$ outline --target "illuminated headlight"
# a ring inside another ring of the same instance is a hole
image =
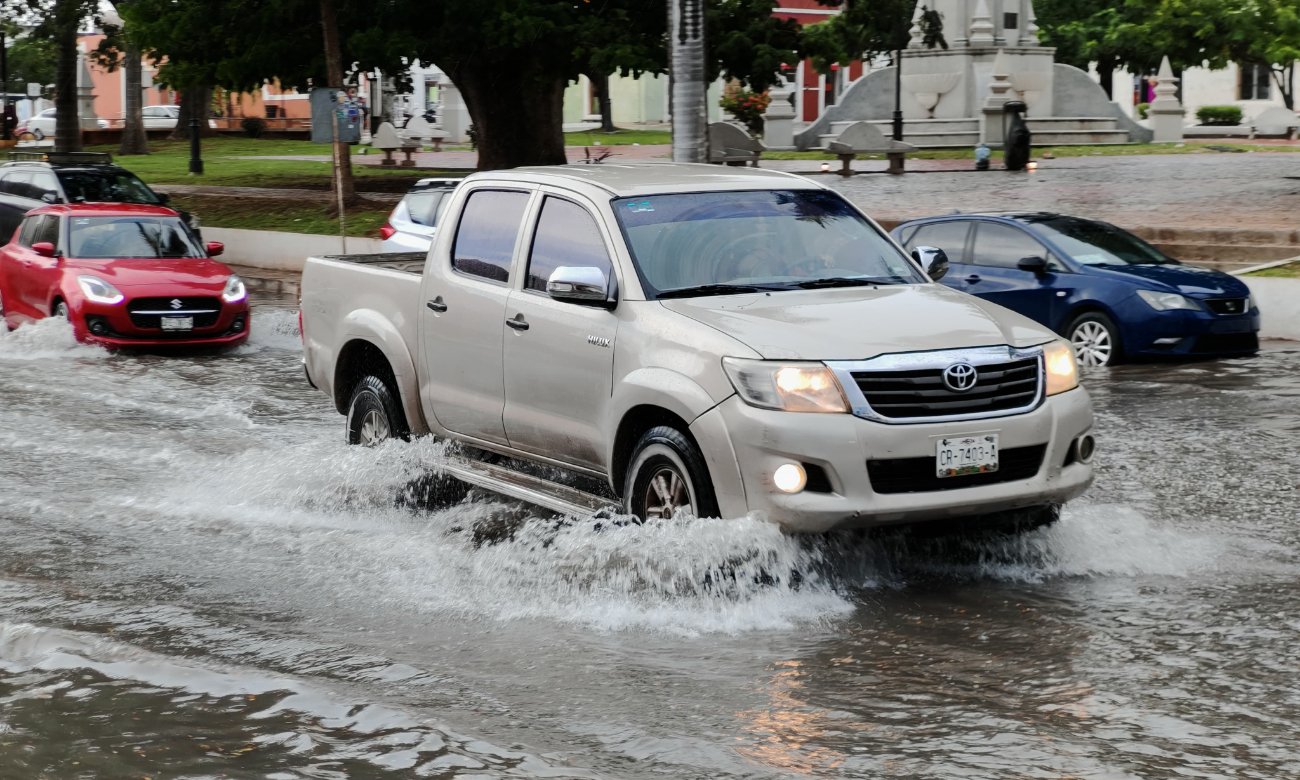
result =
[[[793,494],[801,492],[807,486],[807,474],[802,465],[794,463],[786,463],[776,468],[773,474],[773,484],[780,491],[787,494]]]
[[[1078,386],[1078,372],[1077,363],[1074,351],[1070,344],[1064,341],[1055,341],[1043,346],[1046,378],[1046,395],[1050,396],[1073,389]]]
[[[795,412],[840,413],[848,412],[848,405],[834,373],[821,363],[792,363],[734,358],[723,358],[723,366],[730,380],[742,399],[753,406]]]
[[[108,304],[118,304],[124,299],[124,295],[112,285],[97,277],[84,275],[77,277],[78,284],[87,299],[94,302]]]
[[[224,301],[228,303],[234,303],[245,299],[247,294],[245,286],[242,280],[236,275],[232,275],[228,279],[226,283],[221,296]]]
[[[1147,290],[1137,290],[1138,296],[1154,309],[1158,311],[1181,310],[1200,310],[1200,306],[1196,301],[1175,293],[1162,292]]]

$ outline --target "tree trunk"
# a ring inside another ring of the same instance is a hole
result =
[[[589,77],[596,92],[600,116],[601,128],[602,132],[614,132],[616,128],[612,118],[612,106],[609,91],[609,74],[601,74]]]
[[[705,71],[703,0],[670,0],[669,32],[670,44],[670,69],[672,77],[670,103],[673,161],[678,162],[707,162],[707,87]]]
[[[129,37],[128,32],[123,69],[124,77],[124,121],[118,155],[143,155],[149,153],[142,113],[142,63],[140,50]]]
[[[1108,99],[1114,100],[1114,88],[1113,81],[1115,66],[1114,60],[1102,60],[1097,63],[1097,71],[1101,88],[1105,91]]]
[[[181,91],[178,121],[168,139],[175,140],[189,140],[191,131],[190,124],[192,119],[197,120],[200,137],[211,137],[216,135],[216,131],[208,126],[208,117],[212,91],[212,87],[194,87]]]
[[[77,77],[79,64],[79,52],[77,44],[77,34],[82,7],[79,0],[58,0],[55,9],[55,38],[58,54],[55,87],[56,120],[55,135],[55,152],[76,152],[82,150],[82,143],[78,107]]]
[[[528,165],[553,165],[567,163],[563,134],[563,95],[568,81],[562,76],[541,75],[533,63],[518,63],[519,69],[501,62],[496,68],[464,67],[449,74],[462,94],[476,133],[479,170],[505,169]],[[525,83],[518,83],[508,73],[533,73]],[[526,90],[531,99],[525,101],[518,98],[520,90]]]
[[[1280,94],[1286,108],[1295,111],[1294,76],[1297,62],[1293,61],[1284,64],[1279,68],[1273,68],[1274,81],[1278,85]]]
[[[320,0],[320,12],[325,54],[327,87],[342,90],[344,86],[341,40],[339,33],[336,9],[333,0]],[[350,147],[336,137],[333,143],[334,154],[338,169],[337,173],[332,183],[336,204],[341,200],[345,207],[358,203],[350,158]]]

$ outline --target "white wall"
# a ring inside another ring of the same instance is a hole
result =
[[[1271,96],[1269,100],[1237,100],[1239,72],[1237,65],[1231,64],[1223,69],[1191,68],[1182,73],[1182,95],[1186,124],[1197,124],[1196,111],[1205,105],[1236,105],[1242,107],[1244,119],[1248,121],[1270,106],[1284,106],[1280,91],[1275,82],[1271,82]],[[1130,72],[1117,70],[1114,74],[1115,95],[1113,99],[1131,116],[1136,117],[1133,106],[1131,84],[1132,76]],[[1297,77],[1296,82],[1300,86],[1300,64],[1296,64]],[[1093,77],[1097,78],[1095,70],[1090,70]]]

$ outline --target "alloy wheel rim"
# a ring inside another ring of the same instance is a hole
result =
[[[1081,366],[1088,368],[1100,367],[1109,364],[1113,351],[1113,345],[1111,335],[1107,328],[1097,321],[1088,321],[1080,324],[1074,331],[1071,338],[1077,361]]]
[[[365,446],[373,446],[389,438],[390,430],[386,415],[375,409],[370,409],[364,414],[359,434],[359,442]]]
[[[671,519],[680,511],[690,512],[692,509],[689,491],[686,481],[676,469],[669,467],[662,467],[656,471],[647,484],[644,499],[646,518]]]

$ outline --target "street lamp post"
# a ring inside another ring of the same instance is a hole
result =
[[[0,29],[0,90],[3,90],[3,97],[0,101],[0,140],[12,140],[10,121],[10,101],[7,62],[7,40],[4,32]]]
[[[903,116],[901,108],[901,74],[902,50],[898,49],[895,53],[895,101],[893,115],[892,135],[894,140],[899,141],[903,141]]]
[[[190,157],[188,170],[190,174],[199,175],[203,174],[204,170],[203,162],[201,157],[200,136],[200,124],[197,118],[192,117],[189,121],[190,137]]]

